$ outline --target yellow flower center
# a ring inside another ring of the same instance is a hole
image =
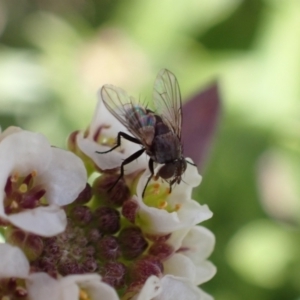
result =
[[[156,182],[152,184],[149,184],[147,188],[146,189],[143,201],[146,205],[150,207],[154,207],[160,209],[164,209],[170,213],[176,211],[177,211],[181,208],[181,204],[177,203],[172,203],[171,205],[168,201],[168,197],[170,196],[170,190],[168,186],[166,189],[166,187]]]

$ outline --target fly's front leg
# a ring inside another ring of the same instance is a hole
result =
[[[144,148],[142,149],[141,149],[136,152],[129,157],[125,159],[122,163],[120,167],[120,174],[119,176],[113,185],[113,186],[108,189],[108,191],[112,190],[116,185],[120,179],[124,176],[124,166],[128,164],[136,159],[140,156],[142,155],[145,150]]]
[[[186,162],[187,163],[193,166],[196,166],[197,168],[197,165],[188,161],[189,160],[185,160]]]
[[[148,178],[147,182],[144,188],[142,195],[142,197],[144,197],[145,191],[150,181],[154,174],[154,162],[150,157],[149,162],[149,169],[151,173],[149,177]]]
[[[169,182],[169,191],[170,195],[172,191],[172,186],[174,185],[177,180],[177,178],[175,178]]]
[[[126,133],[122,132],[119,132],[117,136],[117,144],[115,146],[108,150],[103,152],[96,151],[96,153],[103,154],[108,153],[112,151],[121,145],[121,137],[134,143],[142,145],[142,143],[137,139],[131,136]]]

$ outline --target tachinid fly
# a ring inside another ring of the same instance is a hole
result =
[[[120,176],[112,187],[124,176],[124,166],[135,160],[145,152],[150,157],[149,162],[149,167],[151,174],[144,188],[143,195],[148,184],[153,175],[157,178],[160,177],[168,182],[171,190],[173,184],[181,182],[181,177],[186,169],[188,161],[184,158],[181,140],[182,112],[182,104],[179,86],[175,75],[166,69],[162,69],[159,73],[155,81],[153,95],[153,99],[155,110],[151,110],[136,102],[133,98],[128,96],[125,91],[112,85],[104,85],[101,90],[101,95],[105,105],[110,112],[128,129],[132,136],[120,131],[117,136],[117,144],[109,150],[104,152],[97,152],[102,154],[110,152],[121,145],[121,137],[126,139],[134,143],[140,144],[142,148],[123,161],[120,167]],[[154,163],[164,164],[154,175]]]

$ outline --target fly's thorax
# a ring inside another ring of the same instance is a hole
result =
[[[182,155],[182,147],[180,141],[176,135],[173,132],[169,131],[168,133],[157,135],[154,137],[151,148],[152,155],[155,162],[163,164],[170,161],[173,161],[180,158]]]
[[[181,175],[185,172],[187,165],[186,161],[184,157],[180,157],[180,158],[166,163],[160,168],[157,174],[160,177],[167,180],[168,179],[175,179],[174,182],[180,183],[181,179]]]

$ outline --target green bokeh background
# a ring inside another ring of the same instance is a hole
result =
[[[168,68],[177,75],[184,100],[214,80],[218,80],[222,102],[222,116],[200,188],[196,192],[194,197],[202,203],[207,203],[215,216],[204,224],[216,234],[216,249],[211,257],[218,269],[217,275],[202,287],[219,300],[300,300],[300,242],[299,235],[300,203],[299,172],[300,160],[300,0],[292,0],[74,0],[0,0],[0,123],[3,129],[13,124],[27,129],[44,133],[54,145],[64,147],[66,138],[71,131],[85,128],[91,119],[96,102],[96,94],[101,84],[110,83],[122,87],[133,95],[149,100],[155,75],[162,68]]]

